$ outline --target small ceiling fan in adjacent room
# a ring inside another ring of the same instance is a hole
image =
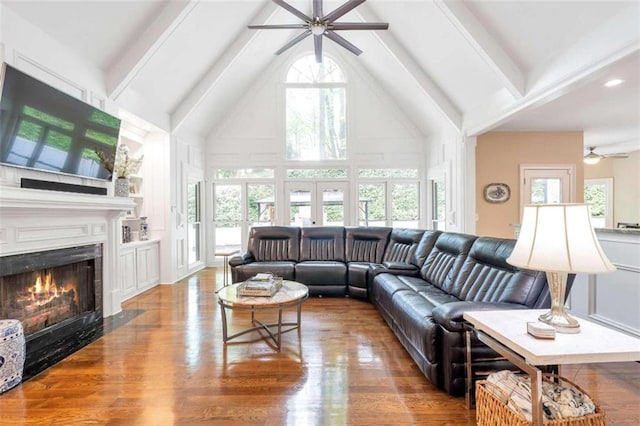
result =
[[[606,158],[628,158],[628,155],[626,153],[604,154],[598,154],[594,152],[595,147],[589,147],[589,152],[584,157],[584,163],[590,165],[597,164],[601,159]]]
[[[309,16],[282,0],[271,0],[300,19],[305,23],[293,24],[249,25],[248,29],[301,29],[305,30],[274,53],[279,55],[310,35],[314,35],[314,50],[317,63],[322,61],[322,49],[323,35],[356,55],[360,55],[362,51],[343,37],[336,33],[336,31],[351,30],[386,30],[390,27],[388,23],[337,22],[338,19],[367,0],[350,0],[328,14],[323,14],[323,0],[313,0],[312,9],[312,16]]]

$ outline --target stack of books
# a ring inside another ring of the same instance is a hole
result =
[[[527,332],[531,335],[537,338],[544,339],[555,339],[555,329],[549,325],[539,321],[533,322],[527,322]]]
[[[271,297],[282,287],[282,279],[274,276],[271,274],[261,273],[242,283],[238,288],[238,294],[241,296],[248,296]]]

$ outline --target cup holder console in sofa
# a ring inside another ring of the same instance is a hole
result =
[[[543,272],[517,269],[506,262],[514,247],[515,240],[484,237],[448,232],[380,227],[294,227],[268,226],[252,228],[246,252],[232,256],[229,260],[233,282],[243,281],[260,272],[269,272],[307,285],[311,296],[347,296],[371,301],[423,373],[432,383],[453,395],[463,395],[465,386],[465,356],[463,312],[477,310],[520,309],[538,309],[550,306],[546,276]],[[488,370],[509,367],[496,353],[478,341],[472,341],[472,360]],[[567,284],[567,296],[575,277],[571,274]]]

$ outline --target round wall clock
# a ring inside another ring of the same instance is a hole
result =
[[[511,194],[509,185],[502,183],[491,183],[486,185],[484,189],[484,198],[487,202],[492,203],[503,203],[509,200]]]

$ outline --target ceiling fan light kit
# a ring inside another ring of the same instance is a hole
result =
[[[317,62],[322,62],[322,37],[325,36],[331,40],[357,56],[363,52],[357,47],[335,32],[345,30],[386,30],[390,27],[388,23],[334,22],[367,0],[350,0],[328,14],[323,15],[323,0],[313,0],[311,17],[282,0],[271,0],[300,19],[305,23],[297,24],[249,25],[248,29],[304,29],[305,31],[297,36],[274,53],[278,55],[290,48],[310,35],[314,35],[314,51]]]
[[[610,154],[598,154],[594,152],[595,147],[589,147],[589,153],[586,154],[583,159],[583,162],[588,165],[594,165],[600,162],[601,159],[606,158],[628,158],[628,155],[624,153]]]

